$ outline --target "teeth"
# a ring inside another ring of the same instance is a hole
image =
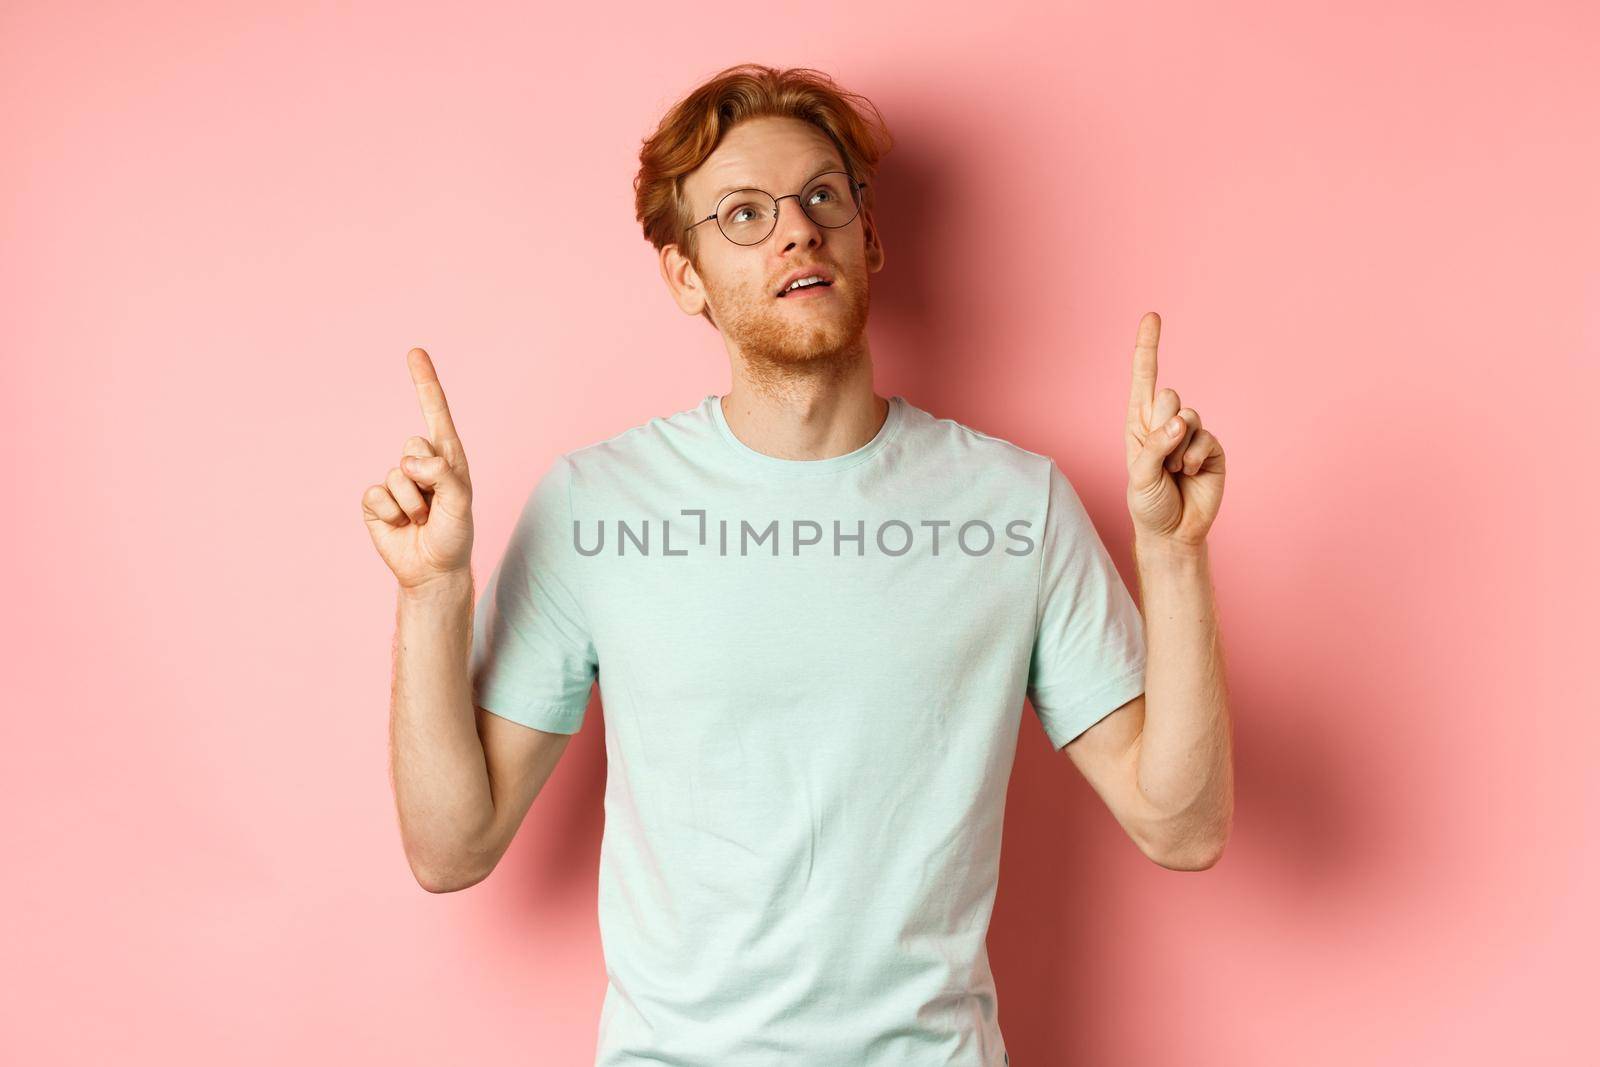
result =
[[[820,284],[822,280],[817,276],[809,276],[798,279],[787,288],[785,292],[810,284]]]

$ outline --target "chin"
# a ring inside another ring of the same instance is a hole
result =
[[[747,306],[728,323],[727,336],[751,363],[796,369],[853,363],[864,354],[864,336],[868,306],[866,289],[853,287],[840,295],[846,298],[825,309],[806,309],[797,314],[795,309],[776,306],[777,298],[764,307],[754,308]]]
[[[796,327],[794,323],[778,323],[770,330],[758,330],[740,339],[740,349],[753,361],[796,367],[855,360],[863,350],[860,332],[847,330],[843,322]]]

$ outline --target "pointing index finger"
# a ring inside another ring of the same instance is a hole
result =
[[[429,436],[434,445],[447,460],[453,462],[459,458],[463,451],[452,420],[441,384],[428,354],[421,348],[411,348],[407,354],[407,362],[428,427]]]
[[[1132,378],[1127,421],[1142,432],[1148,428],[1155,398],[1157,374],[1157,351],[1161,322],[1159,315],[1152,311],[1145,314],[1139,323],[1133,359]]]

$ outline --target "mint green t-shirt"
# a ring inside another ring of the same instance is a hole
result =
[[[1142,691],[1146,654],[1142,618],[1070,483],[1050,458],[920,409],[896,394],[875,438],[849,454],[813,461],[778,459],[753,450],[732,434],[717,396],[556,458],[533,489],[475,610],[471,673],[474,702],[496,715],[549,732],[578,732],[598,679],[608,762],[597,904],[608,983],[600,1015],[596,1066],[755,1067],[1001,1067],[1008,1062],[985,943],[997,884],[1004,802],[1026,696],[1056,749]]]

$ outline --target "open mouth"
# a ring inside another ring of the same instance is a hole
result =
[[[783,298],[802,295],[817,290],[831,288],[832,283],[825,280],[808,283],[802,283],[798,287],[784,290],[777,294],[778,298]]]

